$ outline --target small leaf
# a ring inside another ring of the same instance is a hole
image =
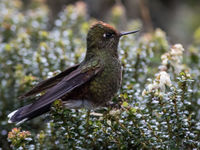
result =
[[[123,102],[122,106],[127,107],[128,107],[129,104],[127,102]]]

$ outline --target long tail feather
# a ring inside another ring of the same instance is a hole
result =
[[[8,119],[8,123],[16,123],[16,125],[18,125],[28,120],[32,119],[49,111],[50,109],[50,105],[45,106],[34,111],[31,111],[31,104],[20,108],[19,109],[12,112],[8,115],[9,121]]]

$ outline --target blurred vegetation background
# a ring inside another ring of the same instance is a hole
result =
[[[108,21],[114,21],[112,13],[115,11],[114,14],[117,15],[117,13],[124,13],[120,19],[124,23],[119,25],[119,29],[126,29],[127,22],[134,20],[140,20],[143,24],[143,29],[146,31],[151,31],[155,28],[160,28],[168,33],[170,40],[183,43],[186,45],[192,42],[192,34],[196,28],[200,25],[200,21],[199,17],[200,11],[200,0],[155,0],[151,1],[147,0],[81,0],[83,1],[77,0],[59,0],[55,1],[51,0],[41,0],[46,4],[49,10],[48,14],[49,18],[49,30],[54,26],[55,21],[58,17],[60,12],[65,9],[66,5],[73,4],[77,4],[77,2],[84,2],[86,6],[81,6],[86,8],[88,18],[95,18],[99,20]],[[24,6],[23,9],[30,9],[33,4],[36,0],[22,0]],[[84,8],[77,8],[82,9]]]
[[[144,0],[85,0],[81,1],[71,0],[0,0],[0,7],[0,120],[0,149],[123,149],[200,149],[200,93],[199,89],[200,77],[200,4],[199,0],[156,0],[152,1]],[[105,21],[113,25],[118,29],[127,31],[142,28],[141,34],[121,38],[119,49],[120,57],[124,69],[123,76],[123,84],[116,98],[112,101],[119,103],[119,108],[104,108],[89,113],[85,110],[69,110],[63,109],[59,101],[56,101],[52,109],[51,113],[21,125],[21,129],[7,123],[7,115],[12,111],[23,105],[31,102],[31,98],[21,102],[17,97],[28,90],[41,80],[53,76],[68,67],[83,60],[86,49],[86,37],[89,27],[96,19]]]

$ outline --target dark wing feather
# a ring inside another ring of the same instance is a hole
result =
[[[39,93],[52,87],[59,83],[63,78],[79,67],[79,64],[73,66],[69,68],[68,68],[64,71],[55,76],[48,79],[44,80],[39,83],[32,89],[23,95],[18,98],[22,99],[28,97],[32,95],[38,94]]]
[[[51,103],[57,99],[58,99],[80,86],[86,83],[91,80],[94,76],[102,70],[102,68],[100,67],[95,67],[97,68],[90,69],[88,70],[83,72],[80,67],[67,76],[61,81],[56,85],[50,89],[34,103],[25,109],[19,114],[21,114],[21,118],[25,118],[27,117],[38,110],[50,105]]]

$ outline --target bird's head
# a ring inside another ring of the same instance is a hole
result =
[[[110,25],[100,21],[91,26],[91,27],[89,30],[87,37],[87,51],[109,51],[117,55],[117,49],[120,37],[121,37],[124,35],[130,34],[138,32],[138,30],[136,31],[122,33],[118,32],[115,28]]]

